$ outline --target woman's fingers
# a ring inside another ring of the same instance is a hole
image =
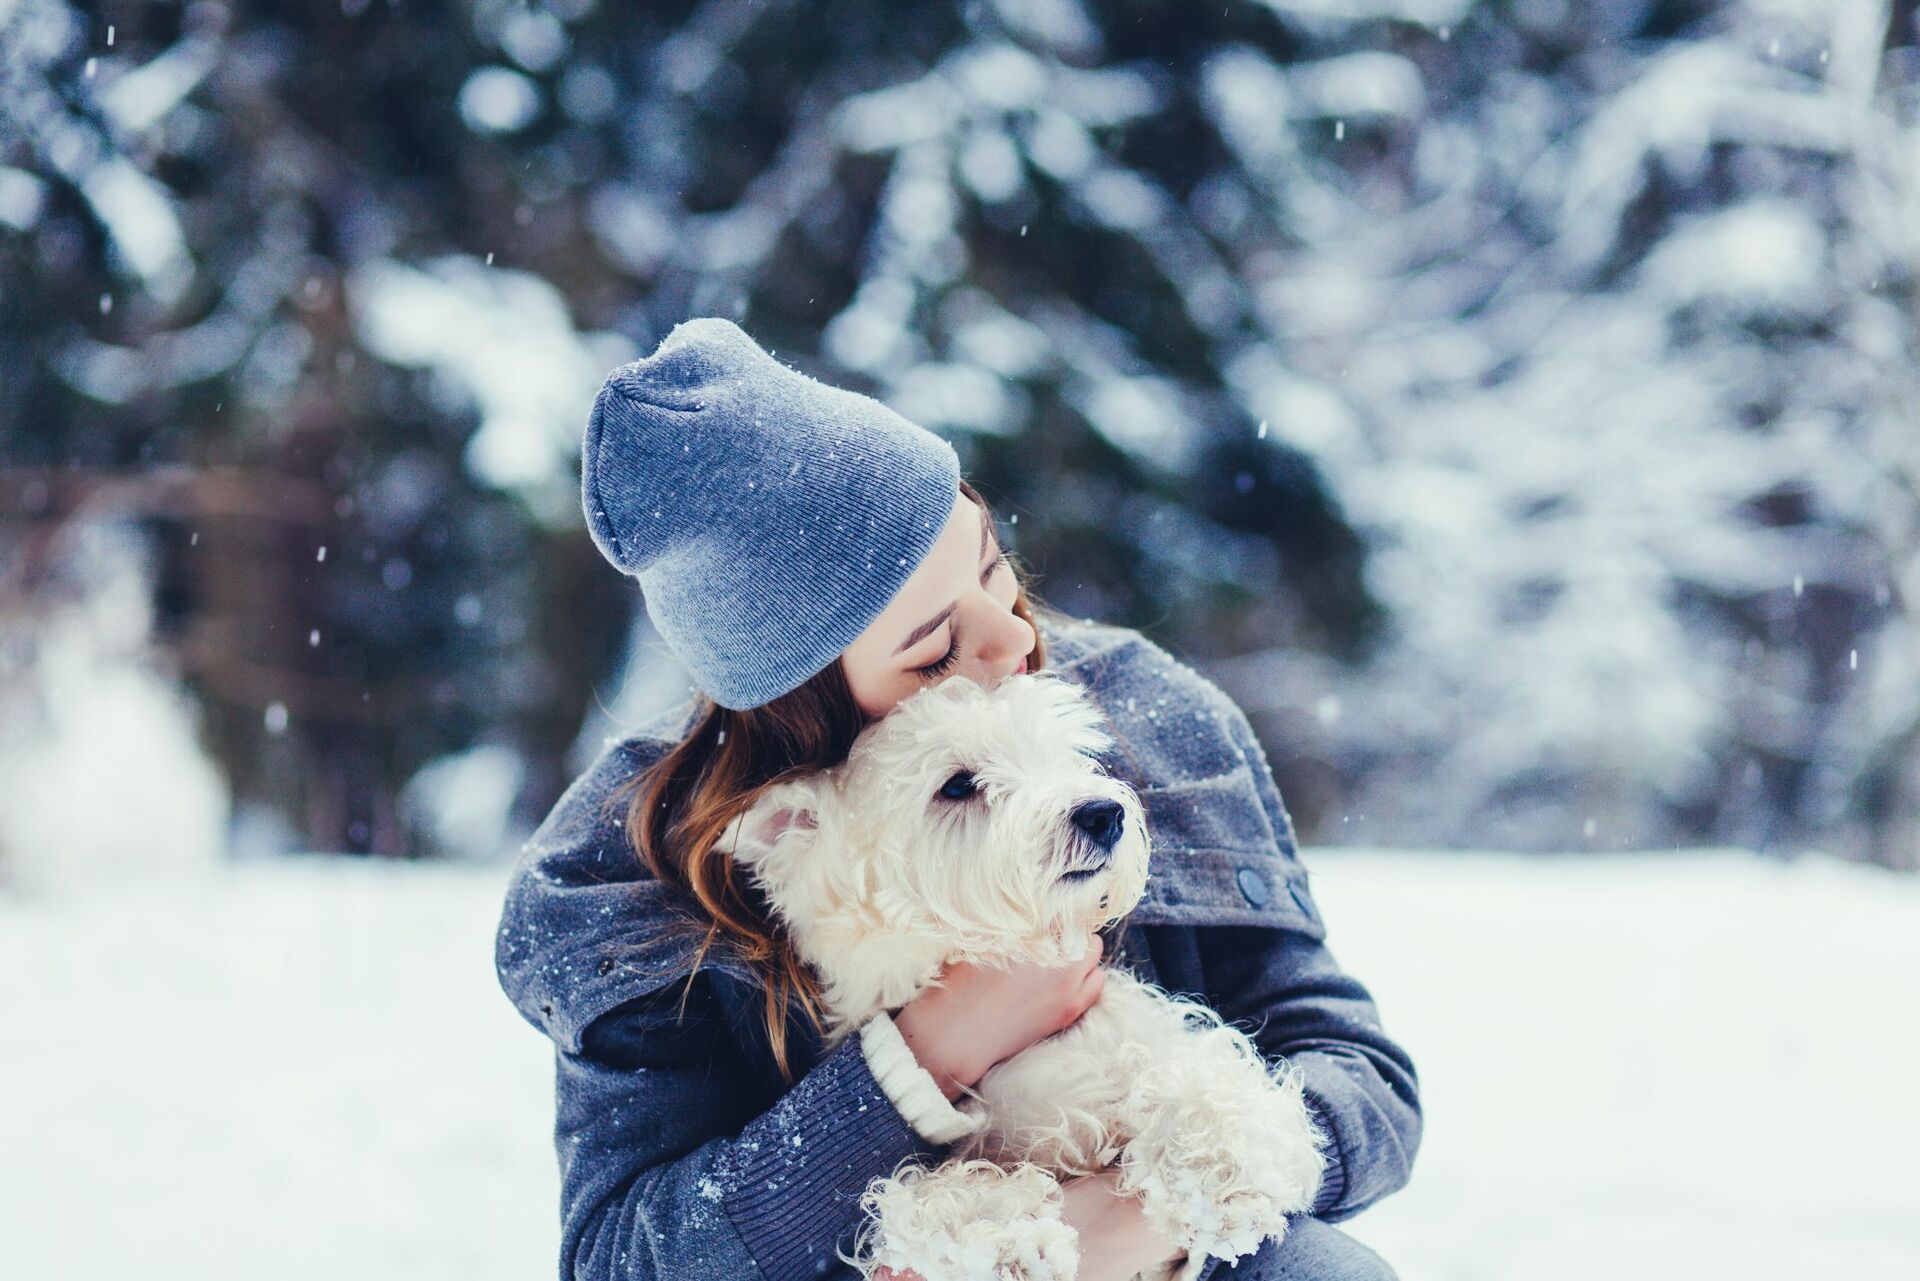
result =
[[[1096,932],[1092,937],[1092,943],[1090,959],[1090,968],[1099,968],[1103,958],[1105,940]]]
[[[1083,1003],[1079,1013],[1083,1015],[1100,1001],[1104,988],[1105,976],[1104,972],[1097,972],[1088,982],[1084,990]]]

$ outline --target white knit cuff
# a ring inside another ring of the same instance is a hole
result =
[[[958,1110],[947,1098],[930,1072],[918,1061],[889,1014],[881,1011],[859,1029],[863,1052],[874,1078],[901,1114],[924,1139],[935,1144],[947,1144],[979,1129],[985,1122],[985,1116],[971,1116]]]

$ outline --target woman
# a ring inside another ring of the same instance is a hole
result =
[[[1197,995],[1306,1074],[1308,1103],[1333,1140],[1315,1211],[1233,1268],[1209,1258],[1201,1277],[1385,1278],[1394,1274],[1376,1255],[1333,1226],[1405,1184],[1422,1129],[1414,1065],[1384,1032],[1369,993],[1334,964],[1267,761],[1240,710],[1213,685],[1134,631],[1075,620],[1033,604],[950,445],[870,398],[812,380],[777,361],[730,321],[706,317],[680,323],[650,356],[613,371],[595,402],[583,443],[582,501],[595,545],[642,588],[650,617],[699,687],[694,705],[611,745],[554,806],[514,869],[497,941],[504,990],[556,1046],[563,1276],[573,1278],[847,1278],[864,1186],[911,1156],[934,1162],[967,1125],[952,1101],[996,1063],[1070,1024],[1099,997],[1101,955],[1172,991]],[[1108,717],[1118,745],[1112,771],[1140,790],[1154,847],[1148,895],[1085,961],[1054,969],[949,966],[940,985],[827,1047],[816,988],[718,838],[763,786],[841,762],[862,727],[920,688],[960,674],[985,684],[1049,664],[1085,687]],[[1065,1217],[1081,1234],[1081,1281],[1121,1281],[1185,1253],[1152,1232],[1108,1174],[1066,1184]]]

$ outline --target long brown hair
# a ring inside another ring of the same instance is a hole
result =
[[[624,781],[609,803],[630,794],[625,825],[631,846],[654,877],[685,892],[699,908],[704,931],[685,989],[710,949],[717,946],[755,975],[764,994],[764,1018],[775,1061],[784,1080],[793,1081],[787,1050],[786,1010],[796,999],[821,1035],[825,1029],[819,985],[792,949],[787,933],[719,839],[765,788],[845,762],[857,735],[870,723],[847,683],[841,657],[797,688],[761,706],[746,710],[728,709],[697,693],[693,724],[684,737],[653,764]],[[1036,616],[1054,612],[1031,592],[1023,563],[1008,553],[1017,585],[1013,611],[1034,626],[1035,644],[1027,659],[1030,671],[1044,667],[1045,653]],[[980,508],[983,520],[994,521],[989,503],[963,479],[958,488]]]

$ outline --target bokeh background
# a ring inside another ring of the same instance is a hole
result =
[[[256,839],[386,855],[493,851],[538,821],[638,685],[672,687],[637,597],[584,538],[577,497],[577,441],[597,382],[694,313],[733,317],[798,368],[875,394],[953,441],[1055,605],[1143,629],[1215,677],[1252,715],[1307,839],[1563,851],[1721,842],[1914,866],[1920,859],[1920,363],[1915,360],[1919,55],[1913,5],[1817,1],[1308,0],[1198,5],[1043,3],[152,3],[80,9],[52,0],[4,0],[0,193],[8,740],[26,758],[95,733],[103,687],[138,669],[185,699],[194,724],[146,714],[146,754],[205,761],[207,785]],[[491,811],[435,806],[457,776],[484,778]]]
[[[689,691],[633,589],[594,552],[578,510],[578,440],[600,379],[693,314],[732,317],[795,368],[875,395],[952,441],[1050,603],[1140,629],[1214,679],[1248,711],[1361,968],[1425,1069],[1487,1106],[1473,1128],[1436,1119],[1432,1175],[1363,1220],[1407,1277],[1618,1274],[1596,1238],[1625,1229],[1636,1273],[1914,1276],[1920,1207],[1889,1145],[1920,1142],[1913,1097],[1874,1075],[1920,1052],[1911,1004],[1920,845],[1920,28],[1914,0],[705,0],[282,0],[276,3],[0,1],[0,941],[14,1050],[44,1105],[0,1114],[0,1153],[53,1144],[104,1096],[135,1171],[177,1156],[254,1211],[259,1250],[345,1182],[366,1200],[337,1226],[379,1246],[270,1266],[471,1277],[548,1266],[542,1049],[487,984],[484,929],[517,846],[609,738]],[[72,1267],[70,1220],[100,1189],[11,1167],[14,1228]],[[1514,1089],[1490,1085],[1481,1019],[1515,964],[1533,966],[1540,1037],[1503,1051]],[[199,1129],[112,1071],[125,1018],[176,1049],[169,1089],[204,1098]],[[221,1093],[199,1056],[242,1025],[283,1056],[253,1069],[290,1092]],[[329,1090],[328,1159],[309,1169],[250,1144],[309,1103]],[[1542,1180],[1535,1144],[1575,1114],[1597,1125],[1578,1188]],[[1593,1033],[1594,991],[1608,991],[1615,1070],[1558,1062],[1541,1041]],[[220,1200],[187,1184],[141,1230],[181,1235]],[[1694,1129],[1734,1044],[1747,1082],[1705,1134]],[[479,1058],[492,1066],[423,1130],[421,1097]],[[336,1013],[339,1054],[308,1075],[313,1001]],[[1692,1042],[1698,1079],[1647,1074],[1645,1054]],[[425,1163],[389,1188],[355,1164],[380,1151]],[[1676,956],[1651,944],[1678,920],[1715,925]],[[1655,1151],[1678,1131],[1702,1133],[1698,1166]],[[433,1182],[418,1238],[396,1207]],[[357,970],[321,978],[294,938]],[[429,1068],[453,1028],[473,1054]]]

